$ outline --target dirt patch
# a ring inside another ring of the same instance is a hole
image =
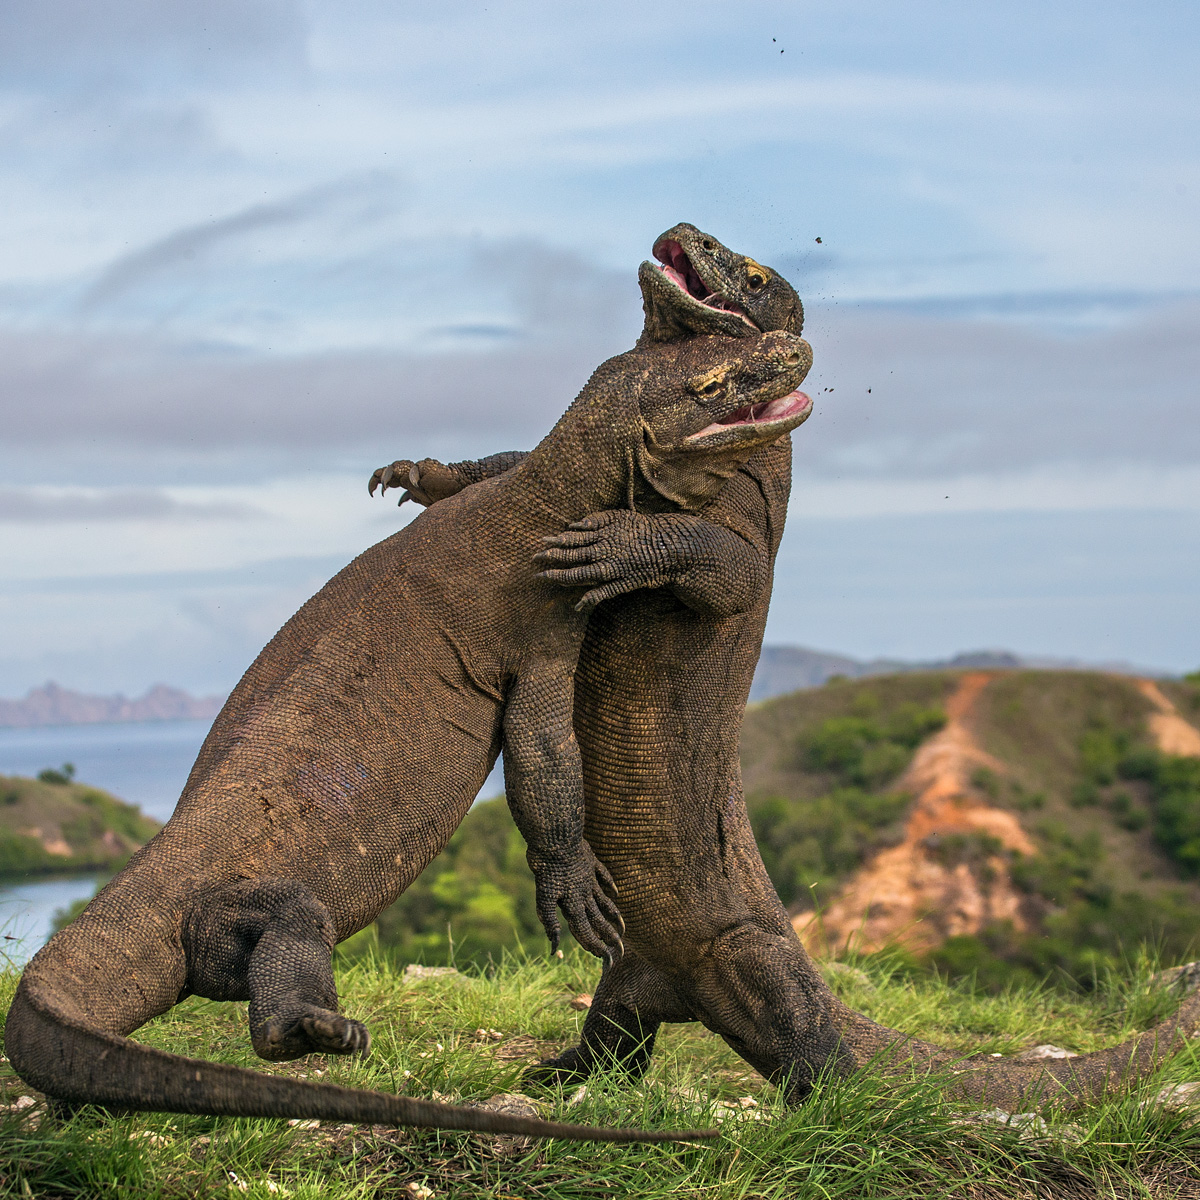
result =
[[[976,933],[993,922],[1008,921],[1019,931],[1027,928],[1021,912],[1021,895],[1012,884],[1006,851],[1031,856],[1037,848],[1011,812],[994,807],[970,779],[982,767],[1002,776],[1008,769],[976,743],[966,720],[993,675],[985,672],[965,673],[946,704],[948,720],[944,728],[921,745],[897,787],[916,796],[901,843],[877,854],[851,878],[833,902],[820,915],[809,912],[795,918],[793,925],[811,952],[824,955],[851,946],[866,953],[897,942],[919,952],[932,949],[951,936]]]
[[[1149,716],[1147,724],[1159,750],[1166,754],[1193,757],[1200,757],[1200,731],[1182,717],[1175,706],[1152,680],[1139,678],[1135,682],[1138,689],[1151,703],[1156,711]]]
[[[71,857],[74,853],[72,848],[58,832],[52,831],[46,834],[41,827],[32,827],[18,831],[23,835],[39,841],[47,853],[58,856]]]

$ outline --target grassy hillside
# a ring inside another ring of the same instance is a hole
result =
[[[996,765],[976,767],[963,789],[967,801],[1012,813],[1033,843],[1035,854],[1016,854],[979,835],[944,837],[929,857],[973,873],[984,891],[999,868],[1015,887],[1018,922],[997,922],[951,938],[932,955],[933,963],[955,975],[978,973],[998,987],[1016,973],[1087,985],[1093,973],[1147,942],[1169,959],[1189,958],[1200,949],[1200,760],[1167,756],[1156,751],[1146,723],[1154,707],[1132,679],[1086,672],[1014,671],[998,673],[987,682],[965,720],[966,731]],[[748,712],[742,750],[749,807],[765,860],[782,897],[795,911],[830,902],[862,862],[897,839],[913,797],[897,793],[899,775],[874,779],[830,772],[820,748],[860,713],[885,730],[904,713],[930,712],[945,701],[958,680],[951,673],[834,684],[765,703]],[[1200,685],[1188,682],[1163,687],[1182,713],[1200,712]],[[864,764],[882,743],[877,740],[863,751]]]
[[[1050,1111],[1044,1123],[1003,1125],[941,1098],[937,1079],[885,1080],[866,1073],[853,1080],[826,1083],[799,1111],[782,1108],[777,1092],[717,1039],[695,1024],[666,1027],[647,1077],[638,1087],[601,1075],[585,1088],[533,1095],[542,1115],[592,1124],[682,1129],[719,1123],[722,1135],[714,1142],[646,1147],[550,1142],[304,1122],[212,1119],[168,1114],[84,1115],[57,1122],[0,1059],[0,1196],[184,1199],[199,1195],[372,1200],[387,1197],[606,1200],[612,1197],[807,1200],[811,1198],[963,1196],[976,1200],[1072,1200],[1085,1196],[1173,1198],[1200,1195],[1200,1128],[1193,1114],[1161,1105],[1163,1089],[1198,1077],[1195,1056],[1186,1053],[1140,1087],[1076,1116]],[[520,1090],[524,1065],[575,1041],[583,1017],[567,1001],[596,985],[596,960],[571,952],[563,963],[508,959],[494,971],[416,981],[382,962],[362,961],[338,970],[343,1007],[371,1022],[374,1049],[366,1061],[313,1056],[286,1064],[265,1064],[249,1052],[244,1005],[190,999],[136,1035],[158,1048],[283,1074],[465,1103]],[[1113,1043],[1152,1023],[1172,1001],[1154,988],[1146,971],[1111,979],[1087,998],[1035,991],[987,997],[936,979],[900,978],[879,958],[862,971],[830,977],[847,1002],[889,1025],[962,1048],[1008,1055],[1045,1041],[1082,1051]],[[0,972],[0,1013],[5,1011],[16,977]]]
[[[1091,988],[1099,976],[1148,944],[1170,962],[1200,955],[1200,759],[1171,758],[1155,751],[1146,724],[1153,707],[1134,680],[1085,672],[1011,671],[990,676],[965,719],[966,731],[993,765],[975,768],[962,787],[969,802],[1011,815],[1035,852],[1019,854],[980,833],[933,835],[918,847],[929,869],[964,878],[982,891],[1008,890],[1012,919],[980,921],[908,956],[908,970],[936,969],[999,989],[1014,980],[1045,980],[1066,988]],[[781,897],[795,914],[831,906],[864,865],[903,840],[916,803],[904,776],[917,750],[942,729],[964,673],[940,671],[832,683],[753,706],[745,716],[743,766],[749,811],[765,862]],[[399,901],[345,947],[346,954],[383,953],[404,961],[483,964],[521,946],[538,953],[546,943],[534,910],[534,891],[521,840],[502,799],[474,807],[443,852]],[[152,825],[129,809],[102,808],[78,786],[20,781],[28,808],[12,805],[8,830],[28,829],[35,809],[48,838],[61,828],[74,854],[96,853],[96,840],[81,844],[65,809],[57,825],[44,816],[56,803],[93,820],[119,810],[127,842],[141,840]],[[1162,686],[1181,713],[1200,714],[1200,680]],[[27,851],[50,869],[64,863],[36,842]]]
[[[1020,856],[977,835],[944,837],[928,855],[948,869],[970,872],[983,885],[1012,890],[1019,922],[984,924],[908,961],[911,971],[933,967],[1001,989],[1011,979],[1044,979],[1082,989],[1147,943],[1172,962],[1200,956],[1200,760],[1174,759],[1155,752],[1145,724],[1152,707],[1133,680],[1085,672],[1017,671],[996,673],[965,720],[973,739],[999,766],[974,770],[966,787],[972,802],[1011,813],[1037,852]],[[743,766],[749,809],[765,862],[782,899],[797,913],[830,904],[865,861],[901,840],[915,800],[901,786],[915,750],[946,723],[946,703],[962,682],[962,673],[946,671],[840,681],[750,707],[743,732]],[[481,962],[522,944],[537,952],[545,943],[534,912],[532,881],[524,861],[524,846],[500,799],[472,810],[446,850],[377,925],[350,943],[350,953],[375,949],[431,963]],[[1182,713],[1200,713],[1200,682],[1162,685]]]
[[[71,769],[42,771],[38,779],[0,776],[0,880],[32,875],[115,869],[160,829],[159,823],[143,815],[140,810],[99,789],[73,782]]]
[[[1177,706],[1183,715],[1195,723],[1200,723],[1200,671],[1186,676],[1182,681],[1165,681],[1160,684],[1163,691]]]
[[[768,870],[783,902],[798,912],[827,900],[841,881],[870,853],[896,839],[910,798],[895,786],[920,742],[945,724],[944,702],[958,681],[953,671],[882,677],[866,681],[838,681],[752,706],[747,713],[742,740],[743,779],[755,833]]]

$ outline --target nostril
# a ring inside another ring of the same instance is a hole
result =
[[[794,351],[786,358],[786,364],[790,366],[797,366],[801,361],[801,356],[798,351]]]
[[[710,252],[715,248],[713,242],[706,240],[701,242],[703,250]]]

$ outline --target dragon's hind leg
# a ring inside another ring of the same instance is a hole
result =
[[[665,976],[628,948],[620,959],[605,967],[583,1027],[580,1044],[535,1065],[525,1075],[529,1084],[550,1085],[577,1082],[587,1078],[596,1069],[621,1071],[636,1081],[647,1070],[660,1023],[695,1019],[689,1007],[679,998]]]
[[[370,1039],[366,1026],[341,1015],[330,963],[336,934],[328,911],[303,884],[285,878],[237,881],[203,893],[194,900],[184,922],[184,941],[188,967],[186,991],[217,1000],[248,1000],[251,1041],[258,1056],[271,1060],[289,1060],[311,1053],[367,1053]]]

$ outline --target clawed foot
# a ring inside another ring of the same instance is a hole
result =
[[[571,932],[583,948],[600,958],[612,962],[623,954],[624,922],[616,903],[617,888],[609,872],[584,841],[576,855],[570,859],[531,861],[536,883],[536,905],[539,918],[551,943],[552,950],[557,951],[561,932],[558,910],[562,911]]]
[[[609,510],[594,514],[573,524],[563,533],[543,539],[547,547],[535,557],[534,563],[543,567],[538,577],[565,587],[585,587],[589,589],[575,606],[577,611],[587,613],[607,599],[640,589],[662,586],[669,582],[668,568],[670,553],[654,518],[626,510]]]
[[[275,1017],[266,1022],[253,1039],[254,1049],[260,1057],[273,1061],[285,1061],[313,1053],[368,1055],[370,1047],[370,1033],[364,1024],[328,1010],[313,1007],[301,1014]]]
[[[563,1087],[585,1081],[591,1073],[591,1061],[583,1052],[582,1047],[577,1046],[568,1049],[556,1057],[542,1060],[527,1069],[522,1077],[522,1084],[533,1087],[546,1088]]]
[[[390,488],[406,488],[397,504],[410,500],[427,507],[460,491],[465,483],[456,473],[437,460],[426,458],[417,463],[410,460],[398,460],[387,466],[377,469],[370,478],[368,488],[372,496],[379,487],[382,495]]]

